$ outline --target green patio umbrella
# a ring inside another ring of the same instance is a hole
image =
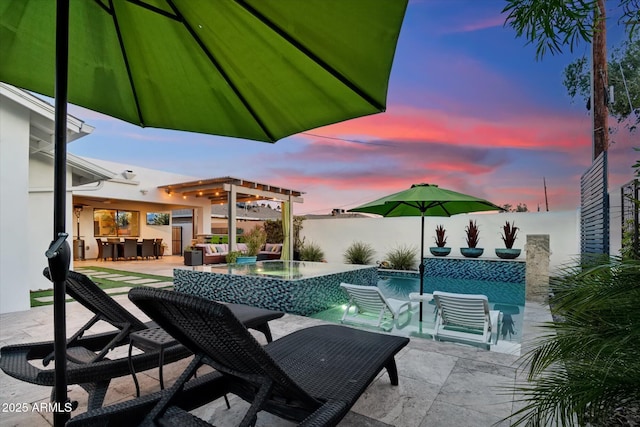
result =
[[[67,101],[142,126],[181,130],[272,142],[291,134],[348,119],[384,111],[389,75],[407,0],[0,0],[0,81],[55,98],[54,173],[54,240],[47,251],[54,288],[54,310],[55,358],[62,361],[65,357],[64,284],[69,264],[70,252],[65,229],[66,207],[66,133]],[[56,401],[61,408],[66,399],[65,363],[56,364]],[[64,424],[69,414],[56,412],[53,419],[56,425]]]
[[[423,183],[413,185],[408,189],[379,199],[349,210],[351,212],[358,212],[376,214],[386,217],[415,216],[421,216],[421,247],[419,268],[420,282],[420,295],[423,295],[424,275],[424,216],[451,216],[457,214],[483,211],[504,210],[504,209],[488,201],[433,185]],[[422,300],[420,306],[420,323],[422,320]]]

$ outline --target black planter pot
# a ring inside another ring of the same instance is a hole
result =
[[[495,252],[498,257],[502,259],[513,259],[517,258],[520,254],[522,249],[497,248],[496,247]]]
[[[463,256],[471,258],[476,258],[482,255],[484,250],[483,248],[460,248],[460,251]]]
[[[451,252],[451,248],[449,247],[430,247],[429,249],[432,255],[442,257],[442,256],[446,256]]]
[[[203,265],[203,255],[202,251],[198,251],[192,250],[194,251],[185,251],[184,254],[184,265],[191,266],[196,266]]]

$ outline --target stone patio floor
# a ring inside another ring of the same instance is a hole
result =
[[[509,426],[509,421],[500,421],[519,408],[518,400],[508,388],[523,375],[517,355],[498,353],[458,344],[437,342],[420,338],[412,338],[410,343],[396,357],[400,381],[399,387],[390,386],[388,377],[384,371],[365,392],[340,424],[344,427],[357,426],[381,427],[388,426]],[[0,426],[52,426],[53,418],[51,412],[31,411],[34,403],[48,402],[50,389],[16,380],[0,372]],[[52,306],[48,305],[21,312],[0,315],[0,346],[48,340],[52,339]],[[94,265],[132,272],[172,276],[174,268],[190,268],[182,265],[182,256],[166,256],[160,260],[116,262],[75,261],[74,269],[79,269]],[[231,409],[226,409],[223,400],[213,402],[195,411],[198,416],[220,427],[237,425],[249,404],[231,395]],[[523,352],[530,346],[532,341],[541,331],[535,326],[552,319],[548,307],[534,302],[526,302],[523,330]],[[270,324],[275,339],[299,329],[324,322],[314,319],[288,314]],[[112,380],[106,399],[106,404],[134,398],[135,390],[131,376]],[[77,302],[67,303],[67,335],[76,331],[92,315]],[[143,394],[159,390],[158,371],[154,369],[138,374]],[[164,366],[165,383],[170,385],[186,366],[187,360]],[[86,394],[79,386],[71,385],[68,396],[80,403],[74,415],[86,411]],[[258,426],[293,426],[294,424],[262,412],[258,416]],[[142,319],[147,319],[124,295],[116,295],[115,299]],[[15,412],[15,406],[27,403],[28,412]],[[262,335],[258,333],[257,338],[264,341]]]

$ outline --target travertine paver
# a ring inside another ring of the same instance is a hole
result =
[[[351,411],[339,425],[343,427],[436,426],[448,425],[489,427],[518,407],[503,388],[516,379],[517,356],[486,351],[472,347],[412,337],[410,344],[396,356],[400,385],[392,387],[384,370],[355,404]],[[0,345],[50,340],[52,336],[52,306],[48,305],[23,312],[0,315]],[[13,379],[0,372],[0,404],[48,402],[50,389]],[[223,399],[206,405],[193,412],[213,424],[221,427],[237,425],[249,405],[236,397],[231,397],[231,409],[226,409]],[[523,348],[527,348],[531,340],[541,332],[536,325],[551,318],[547,307],[537,303],[527,302],[522,332],[524,339]],[[45,426],[53,424],[51,413],[12,413],[0,412],[0,425],[23,426]],[[283,318],[269,322],[275,339],[302,328],[325,322],[319,320],[287,314]],[[135,389],[130,376],[113,380],[106,397],[107,404],[134,397]],[[69,331],[75,331],[93,315],[77,302],[67,303],[67,325]],[[154,369],[138,374],[145,394],[158,390],[158,370]],[[288,427],[293,424],[262,412],[258,416],[257,426]],[[165,383],[170,385],[186,366],[186,361],[165,366]],[[77,386],[70,386],[70,398],[79,401],[80,406],[76,413],[84,412],[86,407],[86,392]],[[116,295],[115,299],[143,321],[149,320],[125,295]],[[109,357],[126,357],[126,348],[120,352]],[[169,281],[152,283],[153,286],[172,285]],[[265,339],[260,333],[255,336],[261,343]],[[109,327],[96,324],[98,331]],[[112,288],[119,293],[128,288]],[[164,271],[172,267],[164,265]],[[157,269],[149,274],[158,274]],[[506,422],[497,425],[510,425]]]
[[[157,279],[145,278],[139,278],[137,279],[132,280],[128,280],[125,282],[132,284],[139,284],[137,285],[144,284],[155,283],[159,281]]]
[[[129,281],[139,279],[139,276],[129,276],[109,277],[104,277],[104,276],[100,278],[105,278],[111,280],[111,281],[126,282],[124,281],[129,282]]]

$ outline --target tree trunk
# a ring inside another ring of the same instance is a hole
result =
[[[608,150],[608,77],[606,51],[606,21],[605,0],[598,0],[597,4],[597,8],[594,12],[595,28],[592,44],[592,91],[593,121],[593,161],[604,151]]]

